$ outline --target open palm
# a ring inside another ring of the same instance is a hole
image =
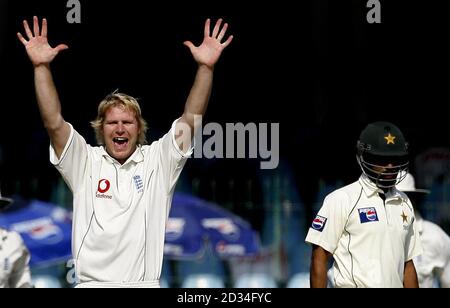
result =
[[[47,23],[46,19],[43,19],[42,24],[42,31],[40,31],[38,18],[34,16],[33,21],[33,33],[31,30],[26,20],[23,21],[25,33],[28,38],[28,41],[23,37],[21,33],[17,33],[19,40],[23,43],[26,48],[27,53],[31,61],[35,67],[41,65],[45,65],[51,63],[58,53],[63,50],[68,49],[68,46],[64,44],[61,44],[54,48],[49,45],[47,37]]]
[[[220,29],[222,22],[222,18],[217,21],[212,34],[212,36],[210,32],[210,19],[207,19],[205,24],[204,33],[204,39],[201,45],[197,47],[190,41],[183,42],[190,50],[196,62],[200,65],[205,65],[212,68],[217,62],[223,50],[232,42],[233,36],[231,36],[223,43],[221,43],[226,33],[228,26],[226,22],[221,30]]]

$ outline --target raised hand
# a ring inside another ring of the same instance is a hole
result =
[[[36,67],[50,64],[60,51],[68,49],[68,46],[64,44],[61,44],[54,48],[49,45],[47,37],[47,20],[44,18],[42,21],[42,28],[40,32],[39,22],[38,18],[34,15],[33,22],[33,33],[31,30],[26,20],[23,21],[24,29],[28,40],[26,40],[20,32],[17,35],[19,39],[23,44],[26,48],[27,53],[33,65]]]
[[[210,19],[207,19],[205,24],[204,33],[204,37],[203,41],[201,45],[197,47],[190,41],[183,42],[190,50],[194,58],[199,65],[205,65],[211,68],[216,64],[223,50],[230,44],[233,39],[233,36],[229,36],[229,38],[223,43],[221,42],[225,36],[228,26],[226,22],[220,30],[222,23],[223,19],[219,19],[216,23],[211,36],[210,27]]]

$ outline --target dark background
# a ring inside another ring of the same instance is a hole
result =
[[[154,2],[137,0],[119,1],[81,1],[82,24],[69,24],[66,20],[66,0],[12,1],[0,0],[1,134],[0,178],[4,195],[20,194],[28,198],[49,199],[52,188],[59,176],[48,160],[48,138],[40,119],[34,95],[32,67],[22,46],[15,36],[17,31],[22,31],[21,21],[34,15],[48,18],[50,45],[65,43],[71,47],[59,55],[52,65],[63,108],[63,115],[89,142],[94,143],[94,135],[88,121],[95,119],[97,106],[104,96],[116,89],[140,98],[144,116],[150,124],[150,140],[161,136],[181,113],[194,76],[196,67],[188,49],[181,44],[185,40],[191,40],[198,45],[202,40],[204,19],[223,17],[230,25],[229,31],[236,38],[222,56],[216,68],[214,88],[205,122],[280,123],[280,155],[283,163],[296,179],[292,184],[306,202],[313,199],[319,180],[352,182],[360,173],[355,160],[354,146],[360,131],[369,122],[379,120],[392,121],[401,128],[412,146],[413,156],[431,147],[449,145],[446,105],[448,88],[448,11],[439,1],[382,1],[382,24],[367,24],[366,0],[327,1],[323,0],[263,2],[259,1],[214,1]],[[212,174],[225,177],[238,177],[268,175],[276,171],[255,171],[260,162],[252,160],[230,160],[217,163],[193,160],[186,166],[186,174],[207,178]]]

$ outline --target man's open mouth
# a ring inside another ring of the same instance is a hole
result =
[[[119,146],[122,146],[127,144],[128,142],[128,138],[120,137],[117,137],[113,138],[114,145],[115,144]]]

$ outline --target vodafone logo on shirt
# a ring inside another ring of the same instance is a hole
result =
[[[97,195],[96,193],[96,198],[105,199],[112,199],[112,196],[110,195],[106,195],[106,193],[110,190],[111,186],[110,181],[106,179],[101,179],[98,184]]]
[[[104,179],[103,179],[99,181],[98,188],[98,192],[103,194],[107,192],[110,188],[110,182],[108,180]]]

